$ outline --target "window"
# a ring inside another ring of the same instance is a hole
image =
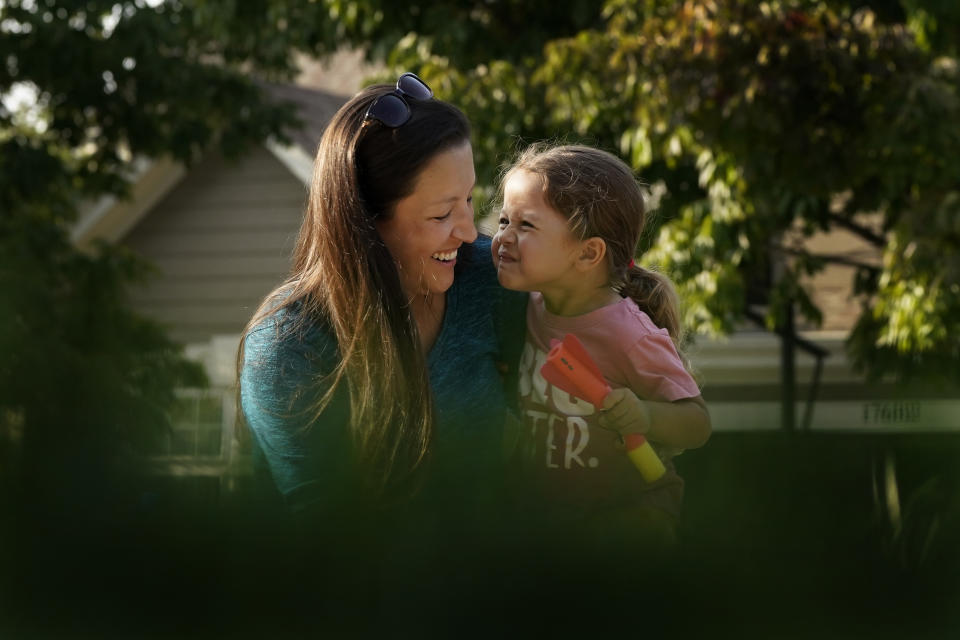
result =
[[[178,390],[178,402],[171,417],[171,430],[161,438],[156,455],[182,457],[221,457],[225,420],[224,403],[231,400],[218,390],[189,390]]]

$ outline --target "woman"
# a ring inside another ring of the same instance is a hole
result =
[[[238,361],[242,413],[280,494],[291,508],[322,513],[355,506],[361,496],[382,499],[415,492],[468,507],[499,474],[495,470],[506,406],[505,386],[497,367],[511,358],[501,336],[521,338],[525,299],[500,289],[490,258],[489,239],[479,238],[473,223],[472,191],[475,179],[468,121],[457,108],[436,99],[420,79],[408,72],[393,86],[366,87],[335,114],[319,144],[307,209],[295,249],[292,275],[266,299],[245,330]]]

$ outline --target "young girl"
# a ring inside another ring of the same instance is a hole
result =
[[[677,347],[681,331],[676,295],[669,279],[636,266],[633,260],[645,219],[643,194],[629,167],[610,153],[587,147],[533,145],[525,151],[505,175],[501,187],[502,209],[492,249],[500,283],[506,288],[531,292],[527,309],[527,336],[520,367],[520,431],[514,451],[522,469],[523,484],[540,508],[556,508],[569,523],[602,522],[605,536],[614,522],[629,529],[634,525],[660,539],[671,540],[682,499],[683,483],[669,458],[681,450],[702,446],[712,429],[705,403]],[[598,366],[612,389],[599,412],[590,404],[548,384],[539,371],[554,341],[569,333],[575,334]],[[624,450],[623,437],[636,432],[652,441],[668,472],[655,482],[646,484]]]

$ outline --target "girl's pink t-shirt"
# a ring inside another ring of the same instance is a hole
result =
[[[529,298],[527,313],[527,335],[520,366],[520,396],[521,424],[517,440],[516,457],[531,490],[545,501],[587,510],[643,505],[656,507],[675,515],[679,514],[683,484],[671,461],[671,452],[657,449],[669,472],[653,484],[647,484],[628,458],[618,434],[598,426],[598,413],[593,405],[550,385],[539,373],[554,340],[562,340],[567,333],[575,334],[595,362],[611,388],[627,387],[643,400],[671,401],[700,396],[698,385],[685,368],[667,331],[658,327],[628,298],[585,314],[573,317],[557,316],[546,310],[542,295],[534,291]]]

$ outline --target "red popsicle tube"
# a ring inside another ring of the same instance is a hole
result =
[[[603,401],[611,389],[579,341],[571,334],[567,334],[562,341],[553,344],[545,363],[541,368],[541,373],[548,382],[572,395],[592,403],[598,411],[602,410]]]
[[[604,399],[611,390],[598,368],[577,338],[572,334],[566,334],[562,341],[554,341],[545,363],[541,368],[541,375],[551,384],[572,395],[592,403],[598,411],[602,410]],[[645,437],[639,434],[629,434],[624,438],[628,456],[648,483],[659,479],[666,471],[664,466]]]

